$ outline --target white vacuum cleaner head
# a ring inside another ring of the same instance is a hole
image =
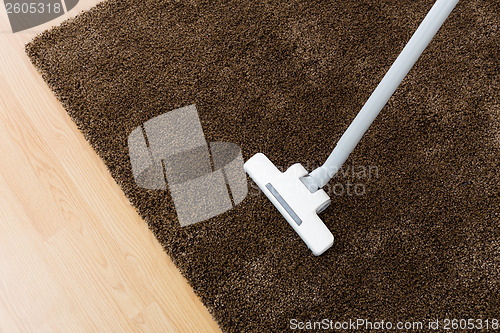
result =
[[[320,255],[332,246],[334,239],[333,235],[318,216],[317,214],[326,208],[330,203],[330,199],[324,190],[320,189],[313,193],[309,191],[300,179],[308,174],[308,173],[301,164],[295,164],[288,168],[284,173],[280,172],[270,160],[263,153],[258,153],[248,160],[244,165],[244,169],[257,185],[286,219],[293,228],[316,256]]]
[[[286,172],[282,173],[262,154],[256,154],[244,164],[245,170],[286,219],[315,255],[320,255],[333,245],[333,236],[317,215],[321,211],[329,205],[330,201],[328,196],[321,188],[327,184],[343,164],[393,93],[456,5],[459,0],[437,0],[414,34],[384,77],[339,141],[334,149],[324,164],[309,174],[300,164],[294,164]]]

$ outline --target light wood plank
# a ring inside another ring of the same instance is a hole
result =
[[[24,45],[38,33],[96,4],[99,1],[81,1],[75,9],[63,16],[36,28],[14,34],[10,32],[8,20],[4,10],[0,10],[0,247],[0,332],[220,332],[216,324],[150,231],[131,206],[100,160],[43,81],[24,53]]]

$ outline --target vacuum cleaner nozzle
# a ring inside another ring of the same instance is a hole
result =
[[[263,153],[258,153],[248,160],[244,165],[244,169],[289,223],[316,256],[320,255],[332,246],[334,239],[333,235],[318,216],[317,214],[326,208],[330,203],[330,199],[324,190],[320,189],[312,194],[300,179],[308,174],[303,166],[299,164],[295,164],[288,168],[284,173],[280,172],[272,162]]]
[[[256,154],[244,164],[245,170],[281,213],[315,255],[320,255],[333,244],[333,236],[317,215],[330,203],[328,195],[321,189],[337,172],[353,150],[376,117],[392,95],[451,12],[459,0],[437,0],[396,60],[341,138],[324,164],[309,174],[300,164],[294,164],[286,172],[282,173],[262,154]]]

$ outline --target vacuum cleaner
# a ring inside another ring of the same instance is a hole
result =
[[[387,102],[444,22],[459,0],[437,0],[393,64],[340,139],[325,163],[310,173],[300,164],[295,164],[291,166],[284,172],[279,171],[275,165],[262,153],[258,153],[249,159],[244,165],[244,169],[307,245],[314,255],[318,256],[322,254],[333,245],[334,237],[318,215],[330,205],[330,199],[326,192],[322,189],[340,169],[345,161],[356,146],[373,121]]]

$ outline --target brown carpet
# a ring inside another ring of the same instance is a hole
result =
[[[233,142],[241,146],[244,159],[263,151],[277,166],[287,167],[297,161],[311,168],[322,163],[430,8],[433,0],[229,1],[176,1],[110,0],[36,37],[27,47],[27,53],[120,186],[225,332],[280,332],[288,329],[291,318],[303,321],[329,319],[336,321],[360,318],[391,321],[457,318],[499,318],[500,302],[500,203],[499,38],[500,10],[496,1],[461,1],[346,163],[346,167],[376,167],[378,172],[371,177],[355,175],[339,176],[332,182],[337,193],[349,182],[364,185],[365,195],[337,195],[321,217],[337,239],[333,247],[320,257],[315,258],[267,199],[251,186],[249,196],[236,208],[207,221],[180,228],[169,192],[141,189],[135,185],[127,148],[127,135],[144,121],[179,107],[196,103],[207,141]]]

